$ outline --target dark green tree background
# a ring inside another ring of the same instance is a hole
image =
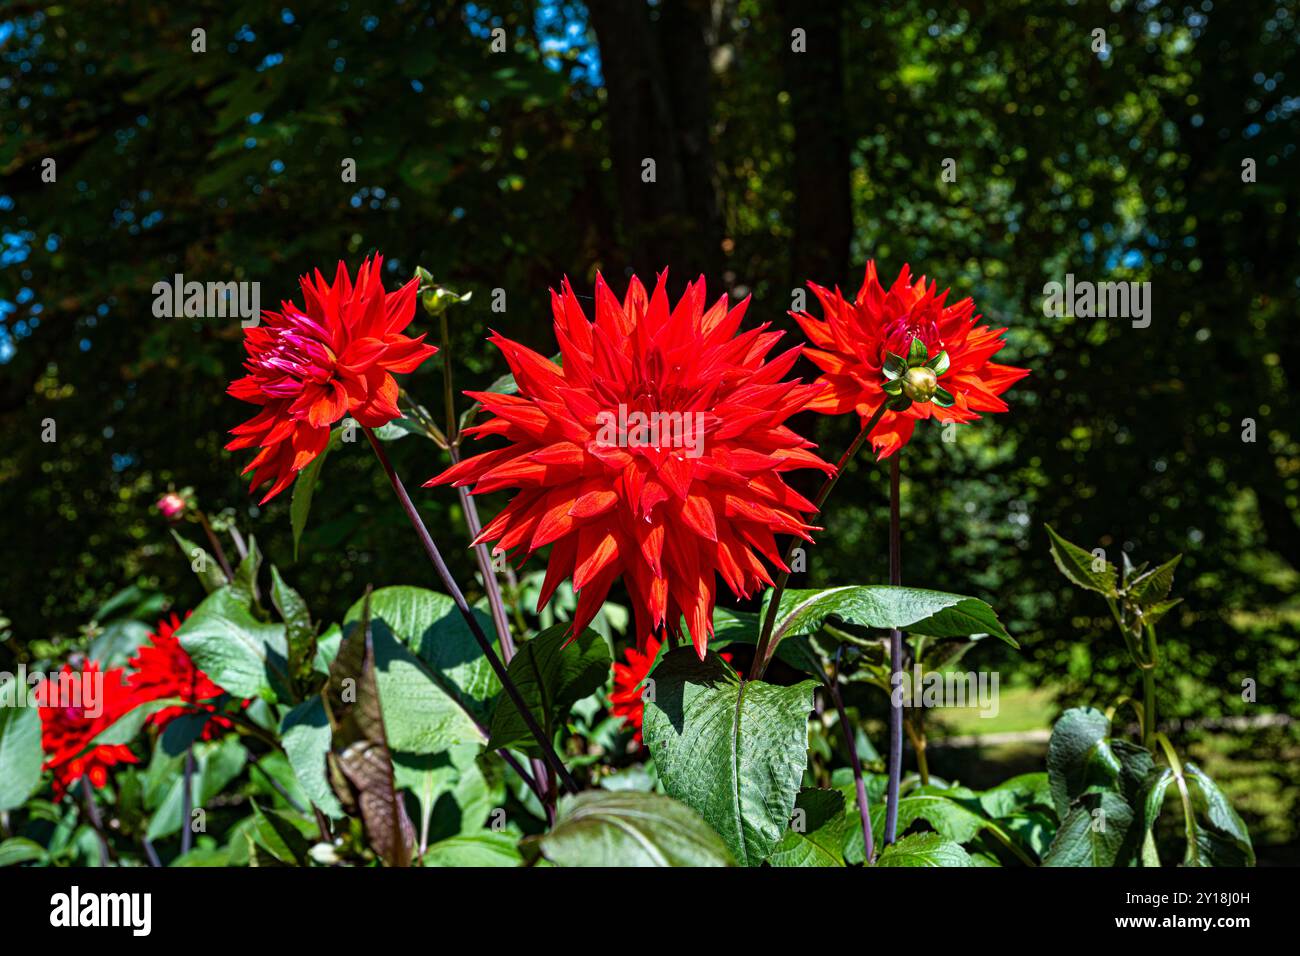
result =
[[[461,387],[483,387],[505,368],[483,339],[489,327],[551,352],[547,288],[568,274],[581,289],[602,269],[614,284],[670,266],[675,284],[703,272],[715,291],[754,296],[749,316],[787,328],[793,291],[808,279],[856,292],[868,256],[891,278],[904,262],[975,300],[988,322],[1011,327],[1004,359],[1034,370],[1009,396],[1013,411],[961,429],[954,443],[923,427],[905,451],[905,581],[980,595],[999,608],[1025,653],[985,659],[1063,689],[1073,702],[1105,702],[1128,686],[1103,604],[1067,591],[1048,558],[1043,521],[1082,544],[1148,561],[1185,553],[1176,589],[1187,601],[1164,625],[1168,672],[1161,712],[1175,717],[1293,710],[1300,697],[1297,632],[1300,326],[1297,4],[1292,0],[1187,3],[1005,0],[957,4],[728,0],[455,3],[442,0],[168,4],[77,0],[54,7],[10,3],[0,18],[0,465],[6,657],[77,646],[104,600],[128,584],[188,608],[201,593],[151,505],[169,487],[193,486],[206,510],[230,510],[325,616],[339,616],[366,583],[430,583],[372,459],[354,447],[331,456],[298,561],[292,559],[286,496],[258,510],[222,443],[248,409],[223,395],[242,358],[237,319],[155,319],[151,287],[168,278],[260,281],[264,306],[297,296],[298,274],[382,250],[395,287],[420,265],[473,300],[453,313],[451,351]],[[823,584],[884,579],[885,470],[863,458],[841,486],[804,582]],[[1043,285],[1065,278],[1150,281],[1153,321],[1044,317]],[[409,439],[392,449],[412,485],[445,467],[431,444]],[[462,541],[454,494],[422,491],[420,504],[449,541]],[[803,423],[833,459],[851,438],[856,423],[808,416]],[[426,366],[406,384],[436,409],[440,379]],[[1258,680],[1258,706],[1240,700],[1244,679]],[[469,552],[452,549],[461,577],[470,578]],[[356,160],[357,183],[342,182],[343,159]],[[194,29],[206,30],[206,53],[192,52]],[[41,180],[44,159],[56,160],[56,182]],[[506,311],[490,311],[494,289],[505,290]],[[645,158],[656,160],[656,182],[642,182]]]

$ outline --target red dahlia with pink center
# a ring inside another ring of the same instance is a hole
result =
[[[578,596],[574,632],[591,622],[615,581],[622,578],[634,608],[639,646],[665,627],[676,632],[682,617],[702,658],[711,633],[718,575],[737,596],[747,596],[772,580],[762,559],[783,568],[774,536],[788,533],[809,540],[811,503],[785,483],[784,473],[797,469],[834,470],[809,450],[815,446],[785,426],[785,420],[806,407],[818,389],[783,378],[798,358],[799,348],[766,358],[783,334],[763,327],[739,330],[748,300],[729,308],[725,295],[708,307],[703,278],[689,285],[675,306],[669,303],[664,272],[651,295],[635,277],[621,303],[598,275],[595,290],[595,322],[588,320],[567,279],[551,299],[560,365],[515,342],[494,334],[518,385],[518,394],[470,393],[493,418],[466,431],[504,439],[505,446],[457,463],[430,482],[470,486],[474,494],[513,489],[515,497],[481,532],[478,542],[495,542],[495,551],[527,556],[548,545],[552,547],[538,608],[547,603],[561,581],[569,577]]]
[[[918,399],[903,410],[887,410],[870,436],[880,459],[893,454],[909,441],[917,422],[932,417],[942,422],[967,422],[979,418],[979,412],[1005,412],[1009,408],[999,396],[1030,371],[989,361],[1005,345],[1004,330],[980,326],[971,298],[947,305],[948,289],[941,293],[923,277],[913,282],[906,264],[888,291],[879,283],[874,262],[868,262],[863,285],[853,300],[809,282],[826,315],[823,321],[805,313],[791,313],[814,346],[804,353],[824,371],[818,381],[825,389],[809,407],[831,415],[855,411],[864,424],[892,397],[904,395]]]
[[[128,747],[120,744],[91,745],[95,738],[137,704],[125,681],[122,667],[102,672],[98,663],[91,661],[78,671],[66,663],[56,678],[44,680],[35,691],[42,725],[42,748],[46,756],[44,768],[53,772],[53,789],[56,800],[73,784],[85,775],[95,787],[104,787],[108,780],[108,771],[117,764],[139,762]]]
[[[270,482],[263,504],[293,482],[295,475],[326,448],[331,425],[348,413],[365,427],[379,427],[402,415],[397,406],[399,388],[392,374],[412,372],[437,349],[402,333],[414,318],[418,280],[413,279],[396,292],[387,294],[382,284],[382,256],[362,262],[354,284],[341,261],[332,285],[318,272],[300,279],[304,307],[284,301],[281,313],[265,312],[260,325],[246,329],[247,375],[230,384],[229,395],[263,407],[255,417],[231,430],[236,437],[226,445],[227,451],[257,446],[261,449],[244,471],[253,471],[252,490]]]

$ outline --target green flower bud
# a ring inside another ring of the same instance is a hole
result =
[[[922,403],[928,402],[934,397],[938,387],[938,380],[934,371],[924,366],[918,366],[908,369],[902,378],[903,392],[914,401]]]

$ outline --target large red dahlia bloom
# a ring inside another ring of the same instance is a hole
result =
[[[970,297],[947,306],[948,289],[937,295],[937,285],[922,277],[913,282],[907,264],[887,292],[878,281],[874,261],[867,262],[863,285],[852,302],[845,300],[839,290],[830,291],[814,283],[808,283],[824,309],[824,322],[806,313],[791,313],[814,346],[804,353],[824,371],[818,382],[826,388],[808,407],[831,415],[856,411],[864,425],[892,396],[902,393],[917,400],[903,411],[887,410],[870,437],[880,459],[893,454],[910,440],[917,421],[932,417],[942,422],[967,422],[979,418],[978,412],[1003,412],[1009,409],[999,396],[1030,371],[989,361],[1004,345],[1003,330],[980,326]]]
[[[782,567],[774,535],[791,534],[810,540],[804,515],[815,510],[810,502],[786,486],[782,473],[801,468],[833,469],[810,451],[812,444],[785,426],[786,419],[805,408],[817,389],[783,378],[798,358],[798,348],[764,361],[782,334],[763,327],[738,332],[748,299],[729,310],[725,295],[707,309],[704,279],[691,284],[675,307],[669,305],[664,272],[651,296],[634,277],[621,304],[598,275],[595,290],[595,323],[588,321],[567,279],[551,301],[562,361],[560,366],[516,342],[494,335],[518,383],[518,394],[468,393],[495,417],[470,431],[505,438],[507,446],[461,461],[429,482],[471,486],[474,494],[513,488],[519,492],[479,536],[478,542],[496,542],[495,551],[528,555],[547,545],[553,546],[538,606],[545,605],[560,582],[570,576],[578,596],[574,632],[591,622],[616,578],[623,577],[635,611],[637,641],[642,647],[664,624],[675,631],[683,615],[698,653],[703,656],[710,636],[718,573],[736,595],[748,595],[771,579],[759,555]]]
[[[397,406],[398,386],[391,373],[409,373],[438,350],[423,343],[424,335],[414,338],[401,334],[414,318],[418,280],[414,278],[395,293],[385,293],[381,278],[382,256],[362,263],[354,285],[341,261],[332,286],[318,272],[300,279],[305,308],[283,301],[281,313],[264,312],[262,324],[246,329],[247,375],[233,382],[227,392],[235,397],[264,407],[255,417],[231,430],[236,437],[226,445],[227,451],[258,446],[261,450],[244,471],[253,471],[252,490],[271,481],[263,503],[291,484],[296,474],[325,449],[331,425],[349,413],[363,426],[379,427],[402,415]]]
[[[184,714],[199,711],[214,711],[213,701],[225,692],[196,666],[174,633],[181,625],[180,619],[174,614],[158,623],[156,633],[151,633],[128,663],[136,670],[126,679],[137,704],[174,697],[186,704],[167,707],[150,715],[147,722],[161,728]],[[231,729],[234,725],[226,718],[215,714],[204,727],[203,735],[206,740],[219,731]]]
[[[36,688],[36,699],[42,724],[42,747],[46,756],[44,768],[53,772],[53,789],[56,800],[61,798],[68,788],[84,775],[97,788],[107,784],[109,769],[118,764],[139,762],[126,745],[101,745],[87,749],[96,736],[136,705],[120,667],[101,673],[98,662],[91,662],[78,671],[66,663],[55,680],[47,679]]]

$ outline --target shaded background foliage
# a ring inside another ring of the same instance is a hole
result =
[[[222,444],[246,409],[223,394],[242,357],[237,319],[155,319],[151,287],[162,279],[261,281],[264,307],[297,295],[297,274],[382,250],[394,287],[420,265],[473,300],[453,313],[452,351],[460,387],[483,387],[505,369],[483,338],[489,326],[549,354],[553,347],[546,290],[566,274],[588,289],[598,268],[621,290],[626,272],[671,268],[675,286],[702,271],[715,291],[754,296],[749,316],[787,328],[792,293],[806,278],[856,292],[868,256],[891,278],[903,262],[974,298],[988,322],[1011,327],[1005,360],[1034,369],[1010,394],[1013,411],[961,429],[953,443],[924,427],[904,452],[904,581],[986,597],[1025,646],[1021,655],[985,647],[979,663],[1058,690],[1072,703],[1105,703],[1129,688],[1120,644],[1098,603],[1065,590],[1047,555],[1044,521],[1079,543],[1154,561],[1185,552],[1176,591],[1188,600],[1166,622],[1162,713],[1176,718],[1294,711],[1300,688],[1297,664],[1300,454],[1294,381],[1300,373],[1297,136],[1297,5],[1294,0],[1191,3],[995,0],[957,5],[776,0],[522,2],[147,3],[79,0],[54,7],[10,3],[0,18],[0,477],[4,562],[2,665],[83,645],[103,602],[127,583],[189,608],[201,594],[150,506],[168,487],[192,486],[208,511],[227,510],[292,577],[319,615],[339,617],[367,582],[430,584],[374,462],[355,446],[331,455],[297,563],[289,541],[288,496],[257,509]],[[876,581],[885,578],[886,471],[862,459],[842,483],[802,585]],[[1153,322],[1043,317],[1044,282],[1077,279],[1151,281]],[[391,452],[412,485],[445,467],[429,443],[404,439]],[[418,496],[432,527],[459,541],[459,509],[446,489]],[[832,458],[851,440],[855,423],[807,416],[802,424]],[[405,384],[436,410],[440,384],[431,365]],[[1295,784],[1296,740],[1286,735],[1277,746]],[[473,573],[469,551],[449,548],[462,580]],[[793,29],[807,30],[807,54],[791,54]],[[206,29],[207,53],[190,52],[193,28]],[[356,159],[357,183],[341,182],[342,158]],[[505,29],[508,51],[490,52],[492,28]],[[57,183],[40,181],[44,158],[57,160]],[[641,182],[642,159],[656,159],[657,182]],[[1241,700],[1246,678],[1258,681],[1258,705]],[[1242,160],[1257,162],[1258,182],[1242,183]],[[940,180],[944,159],[956,160],[956,182]],[[56,422],[57,442],[41,442],[44,420]],[[491,312],[494,289],[505,290],[506,311]]]

